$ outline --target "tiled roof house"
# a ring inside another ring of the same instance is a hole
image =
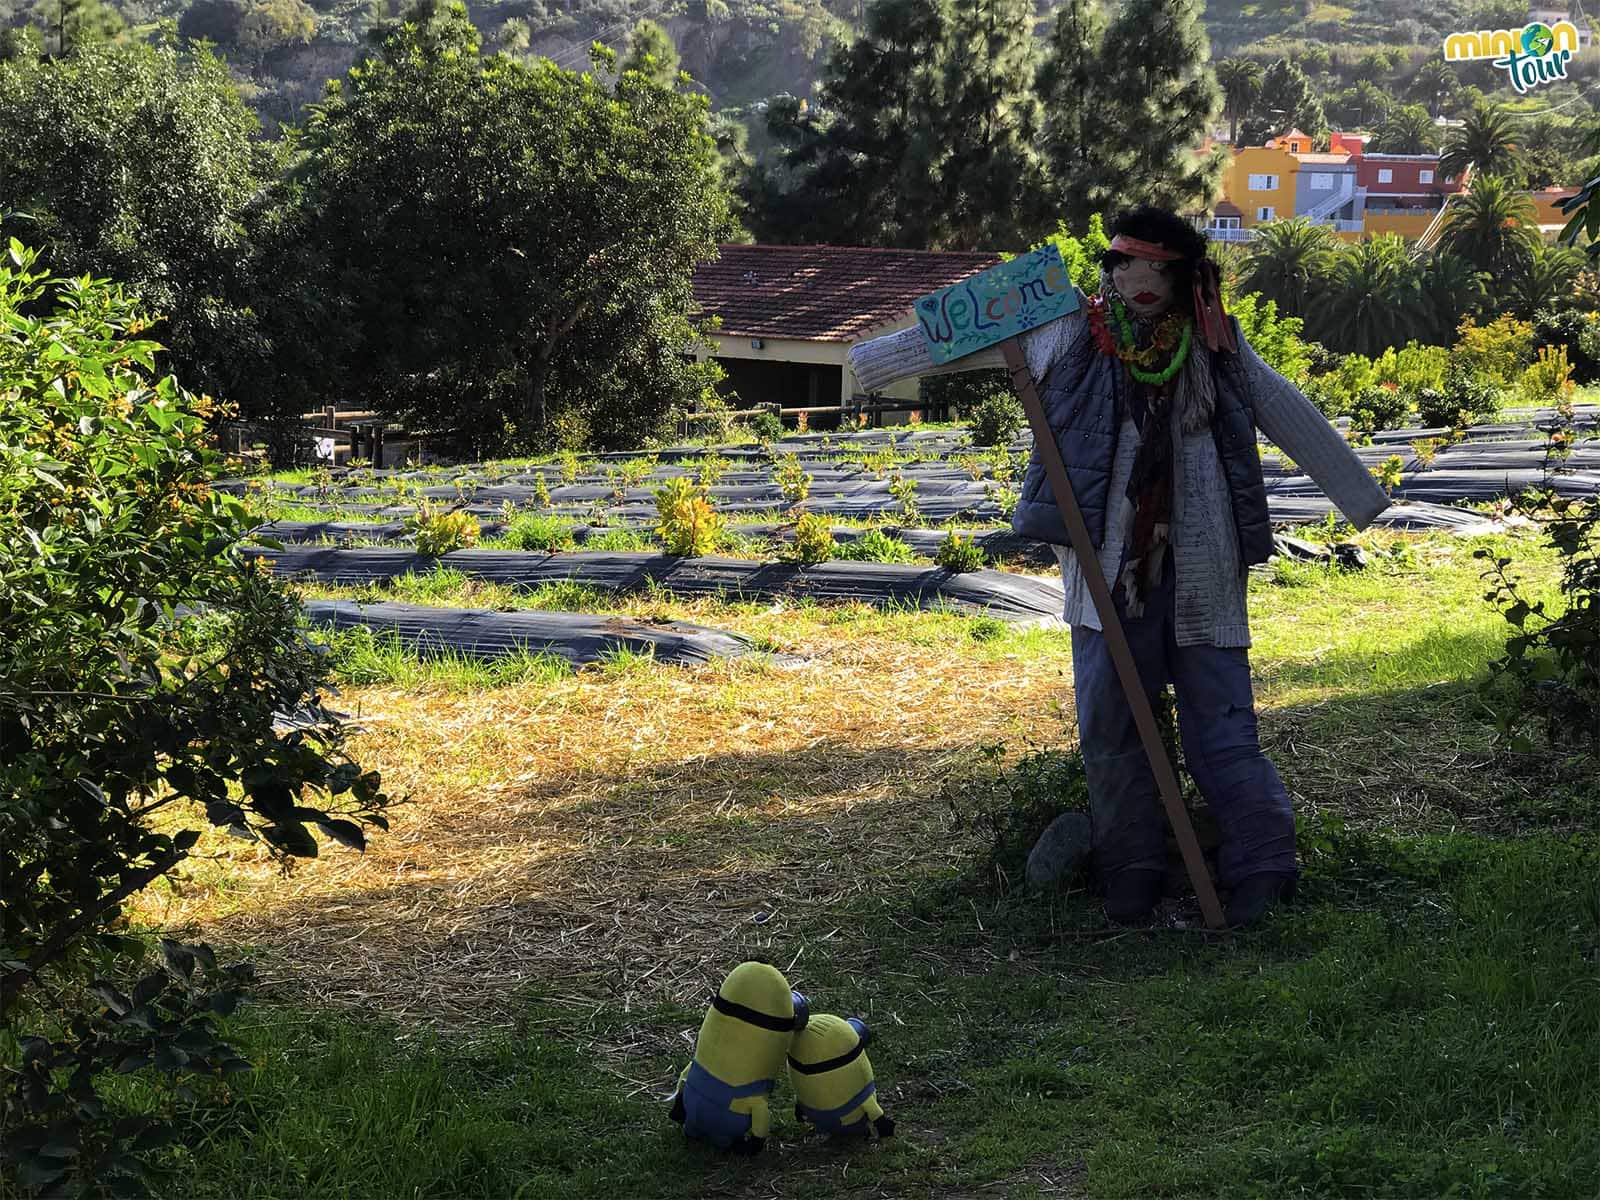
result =
[[[997,252],[948,252],[814,245],[723,244],[718,259],[699,265],[692,281],[707,342],[700,358],[715,358],[727,371],[726,387],[745,407],[774,402],[786,409],[836,410],[848,406],[859,389],[845,362],[848,349],[856,341],[910,325],[914,300],[1001,262]],[[888,395],[915,400],[915,379],[889,389]],[[708,328],[711,316],[719,319],[717,328]]]

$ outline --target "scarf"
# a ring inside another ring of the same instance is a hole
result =
[[[1131,414],[1141,434],[1126,491],[1132,507],[1124,540],[1124,561],[1118,581],[1124,588],[1128,617],[1143,617],[1146,598],[1161,582],[1170,543],[1176,453],[1172,437],[1172,414],[1175,403],[1182,415],[1181,428],[1185,435],[1210,428],[1215,406],[1215,386],[1209,370],[1209,358],[1198,336],[1182,369],[1167,384],[1159,386],[1140,383],[1123,367]],[[1132,321],[1137,343],[1148,344],[1156,322]],[[1117,295],[1107,274],[1101,273],[1101,297]]]

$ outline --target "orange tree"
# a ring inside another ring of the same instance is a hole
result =
[[[233,553],[250,526],[241,504],[210,487],[217,459],[203,444],[208,403],[155,371],[156,343],[138,338],[146,322],[120,288],[99,280],[52,278],[36,268],[36,254],[13,240],[0,264],[0,922],[0,1124],[7,1130],[2,1152],[17,1182],[56,1194],[137,1186],[145,1152],[169,1135],[151,1116],[120,1113],[98,1084],[109,1072],[158,1071],[180,1095],[195,1077],[217,1076],[249,1065],[216,1036],[211,1020],[234,1006],[245,970],[219,968],[209,948],[165,941],[148,967],[145,942],[114,931],[125,901],[184,861],[208,825],[265,845],[277,856],[314,856],[319,832],[350,847],[364,847],[366,826],[383,826],[381,781],[344,753],[340,723],[320,703],[323,666],[301,634],[293,599]]]

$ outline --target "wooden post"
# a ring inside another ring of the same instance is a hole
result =
[[[1193,828],[1181,798],[1174,770],[1167,756],[1152,711],[1085,522],[1070,485],[1062,458],[1018,338],[1013,336],[1000,343],[1014,385],[1024,407],[1048,481],[1055,496],[1081,570],[1101,621],[1103,634],[1121,682],[1206,923],[1215,930],[1225,927],[1224,917]]]

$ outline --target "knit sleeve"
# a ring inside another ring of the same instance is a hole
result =
[[[908,378],[1005,367],[1005,361],[998,344],[942,365],[934,365],[920,327],[914,326],[855,344],[848,353],[849,365],[864,393],[877,392],[897,381]],[[1035,379],[1042,379],[1053,361],[1087,330],[1081,293],[1080,307],[1073,312],[1029,331],[1021,336],[1024,352]]]
[[[1248,383],[1257,427],[1300,466],[1358,531],[1366,528],[1392,503],[1370,471],[1326,418],[1292,383],[1266,364],[1239,332],[1239,356]]]

